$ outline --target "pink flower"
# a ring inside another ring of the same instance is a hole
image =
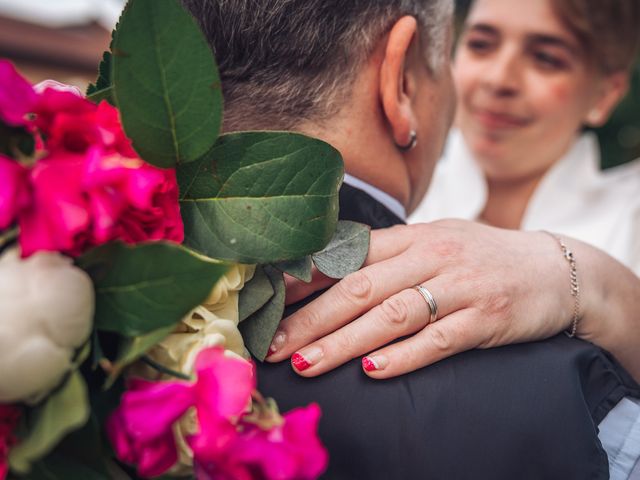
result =
[[[19,211],[23,208],[27,206],[30,198],[28,188],[28,170],[17,162],[0,154],[0,230],[9,227],[14,221]]]
[[[266,431],[254,426],[243,431],[238,455],[244,462],[259,465],[264,474],[264,478],[270,480],[284,480],[288,479],[305,480],[312,480],[318,478],[326,469],[328,462],[328,453],[319,440],[317,436],[318,425],[321,412],[318,404],[312,404],[306,407],[295,409],[284,415],[284,424]]]
[[[17,407],[10,405],[0,405],[0,480],[4,480],[8,473],[9,468],[7,459],[10,449],[17,441],[13,433],[18,423],[21,412]]]
[[[172,427],[190,408],[195,407],[202,434],[211,442],[212,448],[217,448],[217,444],[227,444],[235,435],[235,429],[229,422],[230,418],[239,417],[248,406],[255,383],[253,364],[242,360],[225,357],[222,348],[210,348],[199,352],[195,366],[197,380],[191,383],[183,381],[165,382],[134,381],[122,398],[121,404],[107,421],[107,432],[119,459],[127,463],[137,465],[139,475],[143,477],[157,476],[169,469],[178,459]]]
[[[16,70],[14,66],[9,62],[5,60],[0,60],[0,120],[11,126],[25,126],[28,122],[27,115],[33,111],[37,100],[37,96],[32,87]]]
[[[183,239],[184,233],[179,209],[177,181],[173,170],[163,170],[145,163],[138,158],[128,158],[115,153],[107,154],[99,147],[92,147],[84,153],[57,151],[36,163],[28,177],[30,201],[17,212],[20,229],[20,244],[23,256],[28,256],[39,250],[58,251],[74,256],[81,254],[89,248],[114,240],[120,240],[131,244],[151,240],[168,240],[180,243]],[[0,207],[0,218],[3,211]]]
[[[233,440],[222,449],[214,449],[204,444],[201,449],[194,448],[194,456],[201,479],[214,480],[254,479],[275,480],[312,480],[318,478],[326,469],[328,462],[328,453],[317,437],[317,431],[320,414],[320,409],[317,404],[312,404],[307,407],[295,409],[284,415],[284,424],[265,430],[253,424],[242,423],[242,427]]]

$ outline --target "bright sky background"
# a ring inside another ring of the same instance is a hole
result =
[[[60,27],[87,24],[96,21],[109,30],[115,25],[124,4],[125,0],[0,0],[0,15],[14,18],[50,27]]]

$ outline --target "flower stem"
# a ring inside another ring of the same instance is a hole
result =
[[[146,364],[158,371],[164,374],[172,376],[180,379],[187,380],[193,380],[190,376],[174,370],[168,368],[146,356],[142,356],[141,361]]]

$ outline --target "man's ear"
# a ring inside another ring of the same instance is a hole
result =
[[[584,122],[589,126],[594,127],[599,127],[605,124],[612,112],[627,92],[629,87],[629,74],[625,71],[619,71],[604,77],[601,89],[600,94],[592,108],[588,112]]]
[[[417,42],[417,23],[415,17],[406,16],[399,19],[393,26],[388,35],[380,74],[380,94],[383,112],[390,127],[396,145],[408,145],[411,140],[411,133],[417,126],[412,102],[417,88],[417,81],[411,69],[412,61],[411,50],[412,42]]]

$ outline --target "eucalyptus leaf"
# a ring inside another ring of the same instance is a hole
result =
[[[175,330],[177,324],[173,324],[157,329],[146,334],[130,338],[124,339],[107,380],[105,384],[105,388],[110,388],[119,375],[121,374],[122,370],[145,354],[149,349],[164,339]]]
[[[331,238],[337,222],[338,206],[338,191],[343,175],[343,165],[339,152],[323,141],[290,132],[245,132],[221,136],[216,145],[204,158],[187,165],[180,165],[177,171],[181,194],[181,209],[185,230],[185,244],[211,257],[242,263],[261,264],[298,259],[324,248]]]
[[[93,277],[96,293],[95,325],[97,329],[115,332],[127,337],[135,337],[175,324],[194,308],[207,298],[216,282],[227,271],[228,266],[197,254],[177,244],[158,242],[129,246],[118,242],[95,248],[77,262]]]
[[[192,17],[183,9],[177,0],[131,0],[120,18],[113,42],[113,79],[116,103],[119,108],[123,126],[135,149],[145,161],[160,167],[171,167],[178,163],[190,162],[204,155],[214,144],[220,128],[222,111],[222,97],[220,80],[215,60],[204,36]]]
[[[9,462],[12,470],[18,473],[25,473],[29,471],[32,463],[43,457],[51,451],[66,434],[81,427],[87,422],[90,412],[87,394],[87,387],[79,371],[73,371],[63,386],[52,394],[44,403],[35,409],[28,434],[10,451]]]
[[[365,261],[369,249],[370,233],[370,227],[366,225],[350,221],[339,221],[334,236],[327,246],[321,251],[311,256],[313,261],[319,271],[331,278],[343,278],[350,273],[357,271]]]
[[[266,304],[273,296],[275,291],[268,277],[261,266],[258,265],[251,280],[245,284],[239,293],[238,308],[239,306],[239,321],[241,322],[252,315]]]
[[[309,283],[312,279],[312,269],[313,265],[311,256],[306,256],[297,260],[285,261],[274,264],[277,269],[304,282]]]
[[[283,274],[276,269],[270,266],[263,266],[264,271],[268,278],[275,292],[269,302],[239,325],[240,330],[248,350],[261,362],[265,359],[270,345],[284,311],[285,301],[285,286]]]

